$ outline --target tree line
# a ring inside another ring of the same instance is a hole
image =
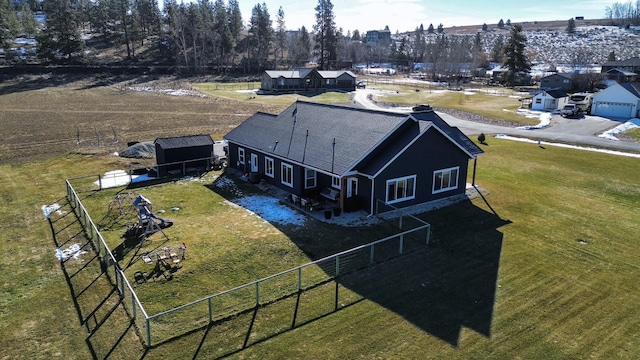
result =
[[[244,20],[240,11],[238,0],[202,0],[187,3],[175,0],[166,0],[161,11],[156,0],[27,0],[17,3],[11,0],[0,0],[0,40],[5,51],[5,57],[10,59],[11,40],[19,36],[35,37],[37,41],[37,59],[49,63],[68,63],[81,64],[86,61],[84,34],[89,34],[110,46],[123,48],[126,54],[122,64],[135,64],[140,61],[168,64],[189,73],[228,72],[254,74],[266,69],[284,69],[302,66],[313,60],[321,70],[348,68],[357,63],[390,63],[409,71],[418,63],[430,63],[428,71],[432,78],[460,76],[463,64],[470,64],[471,69],[488,67],[490,62],[504,63],[514,73],[529,70],[529,65],[524,49],[526,40],[519,25],[512,26],[510,20],[505,23],[512,28],[509,37],[500,36],[490,44],[485,43],[481,35],[452,36],[445,33],[442,23],[435,27],[431,23],[426,30],[422,24],[413,32],[403,34],[395,33],[395,40],[369,41],[357,30],[345,34],[341,28],[337,28],[331,0],[319,0],[314,8],[316,21],[311,30],[304,27],[291,31],[286,26],[286,14],[282,6],[276,11],[275,22],[265,3],[254,5],[248,20]],[[42,26],[33,19],[35,13],[43,13],[46,20]],[[497,26],[506,26],[501,18]]]

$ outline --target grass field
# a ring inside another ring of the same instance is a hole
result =
[[[82,263],[60,263],[55,257],[56,242],[39,206],[58,202],[64,205],[64,179],[127,167],[131,162],[98,152],[76,154],[72,135],[69,143],[51,154],[34,152],[29,158],[19,152],[0,163],[0,195],[4,204],[0,217],[2,262],[0,302],[0,344],[7,359],[166,358],[312,358],[413,358],[634,359],[640,352],[640,294],[637,239],[640,232],[637,209],[640,202],[640,160],[569,149],[547,147],[490,138],[479,161],[476,181],[490,192],[486,197],[420,216],[433,225],[433,245],[339,281],[341,309],[333,312],[334,283],[319,287],[299,299],[291,298],[200,330],[145,351],[97,261],[88,256]],[[30,107],[51,114],[61,113],[58,128],[68,126],[64,119],[76,116],[65,104],[77,97],[91,103],[74,118],[78,121],[92,111],[100,116],[104,100],[106,113],[116,113],[113,89],[67,87],[22,91]],[[199,98],[173,98],[163,95],[131,92],[121,99],[148,109],[170,102],[167,115],[121,114],[116,126],[144,131],[137,118],[164,118],[161,126],[169,131],[173,117],[187,132],[189,121],[176,115],[208,102]],[[0,102],[13,110],[2,110],[3,125],[11,121],[11,139],[28,139],[33,122],[12,120],[22,113],[14,103],[21,101],[13,92],[0,95]],[[83,241],[71,214],[52,224],[58,240]],[[299,228],[294,233],[317,247],[318,257],[330,237],[317,241],[327,230]],[[169,206],[178,183],[171,183],[149,190],[160,206]],[[277,226],[261,223],[253,232],[229,234],[241,241],[255,241],[255,233],[283,233]],[[190,206],[201,207],[186,197],[180,201],[184,218],[196,213]],[[56,139],[58,129],[48,123],[41,140]],[[294,238],[289,230],[288,238],[268,238],[279,249]],[[223,115],[213,104],[230,102],[208,98],[209,110]],[[201,119],[205,131],[224,127]],[[187,237],[176,223],[173,236]],[[291,256],[308,257],[288,246]],[[294,308],[297,312],[296,329],[291,329]],[[231,263],[243,260],[229,253]],[[194,199],[202,200],[202,193],[194,192]],[[260,106],[248,102],[247,110]],[[234,115],[242,102],[235,102]]]

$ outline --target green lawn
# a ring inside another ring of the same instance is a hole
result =
[[[639,296],[636,238],[640,231],[636,210],[640,199],[640,179],[629,175],[640,171],[638,159],[573,150],[490,139],[485,154],[479,159],[477,181],[491,193],[483,199],[420,216],[434,225],[434,243],[429,249],[396,259],[364,273],[340,280],[341,310],[332,313],[334,285],[323,286],[300,298],[296,323],[305,325],[289,330],[297,299],[287,299],[254,313],[249,313],[151,349],[146,358],[162,358],[170,351],[174,358],[209,357],[233,353],[247,344],[236,356],[244,358],[320,357],[327,358],[361,357],[408,358],[422,355],[449,358],[588,358],[629,358],[640,351],[637,301]],[[119,164],[100,157],[71,155],[48,160],[43,172],[44,162],[2,167],[3,197],[8,205],[2,214],[3,240],[7,271],[2,273],[3,290],[0,334],[6,356],[12,357],[49,358],[56,355],[68,358],[87,358],[86,329],[79,324],[70,293],[54,254],[55,245],[38,206],[62,200],[64,177],[108,170]],[[103,329],[90,338],[93,348],[111,350],[128,358],[140,356],[142,349],[129,330],[119,343]],[[175,182],[149,190],[150,196],[163,206],[162,192],[170,199]],[[184,209],[183,218],[189,215],[191,201],[186,197],[179,203]],[[255,231],[278,233],[259,224]],[[178,297],[188,296],[189,289],[181,286]],[[301,228],[294,231],[314,239]],[[243,261],[229,253],[231,262]],[[166,232],[178,231],[178,222]],[[83,168],[73,166],[82,160]],[[212,227],[212,242],[217,238]],[[247,242],[255,237],[247,234]]]
[[[73,145],[17,163],[0,163],[0,194],[4,207],[0,214],[1,245],[0,342],[5,359],[167,358],[313,358],[413,358],[634,359],[640,352],[640,294],[637,239],[639,234],[640,166],[639,159],[489,138],[477,165],[476,182],[490,192],[483,198],[419,216],[433,225],[432,246],[338,280],[338,311],[334,311],[336,283],[328,283],[301,294],[214,324],[145,351],[136,332],[89,246],[80,261],[59,262],[54,255],[57,246],[65,248],[74,243],[86,244],[73,214],[57,215],[51,228],[39,207],[58,202],[66,212],[64,179],[129,167],[132,162],[104,154],[75,154]],[[180,212],[164,214],[177,222],[166,231],[172,242],[190,241],[190,254],[212,259],[208,270],[194,259],[187,259],[173,281],[152,283],[152,287],[169,286],[170,294],[156,293],[167,306],[200,296],[201,289],[191,288],[202,272],[206,286],[233,284],[276,270],[256,267],[256,259],[269,261],[280,270],[369,240],[377,230],[356,230],[350,234],[316,225],[285,228],[261,222],[239,211],[221,217],[222,203],[231,195],[207,188],[205,183],[172,182],[136,190],[153,200],[155,209],[179,206]],[[73,124],[91,120],[88,114],[99,114],[95,121],[103,120],[102,102],[108,105],[106,114],[123,114],[133,105],[149,109],[132,116],[119,116],[119,129],[133,128],[137,137],[155,135],[146,131],[161,112],[152,111],[155,102],[167,105],[171,112],[162,116],[164,133],[175,120],[187,132],[187,117],[171,117],[197,106],[199,125],[214,132],[234,124],[237,119],[221,125],[207,124],[207,111],[216,112],[212,122],[223,121],[223,113],[246,102],[225,100],[222,112],[215,111],[219,98],[175,100],[165,96],[70,87],[22,92],[31,107],[25,110],[14,92],[1,95],[2,117],[10,150],[18,157],[19,143],[33,131],[44,135],[73,132]],[[103,211],[115,192],[84,192],[81,196],[97,210]],[[227,246],[230,239],[249,250],[242,254]],[[85,107],[75,113],[63,105],[72,100]],[[46,114],[58,114],[63,121],[48,124]],[[184,229],[191,218],[201,225]],[[123,258],[133,258],[133,250],[123,251]],[[261,107],[247,102],[248,112]],[[178,192],[188,186],[196,190],[186,193]],[[109,241],[118,242],[116,229]],[[162,243],[154,237],[149,245]],[[40,120],[42,128],[32,126]]]

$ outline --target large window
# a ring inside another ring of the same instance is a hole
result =
[[[305,189],[315,188],[316,186],[316,171],[311,169],[305,169]]]
[[[245,164],[245,149],[243,148],[238,148],[238,160],[239,164]]]
[[[403,201],[410,200],[415,198],[416,175],[409,176],[395,179],[387,180],[386,185],[386,202],[390,204]]]
[[[282,162],[281,167],[281,180],[282,184],[289,185],[287,186],[293,187],[293,166]]]
[[[265,157],[265,175],[270,177],[273,178],[274,178],[274,160],[273,158]]]
[[[450,190],[457,189],[458,185],[458,179],[459,167],[450,168],[441,170],[434,171],[433,190],[434,194]]]

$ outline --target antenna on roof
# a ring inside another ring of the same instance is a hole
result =
[[[335,154],[335,150],[336,140],[334,136],[333,140],[332,149],[332,160],[331,171],[333,174],[334,170]]]
[[[307,141],[308,141],[309,134],[309,130],[307,128],[305,138],[305,142],[304,146],[303,153],[302,163],[304,163],[306,154]]]
[[[287,153],[287,158],[289,155],[289,154],[293,138],[294,130],[295,132],[295,127],[297,120],[296,113],[297,115],[297,104],[296,102],[296,106],[293,112],[293,117],[294,117],[291,134],[290,138],[289,145]]]
[[[278,140],[276,140],[273,148],[272,152],[275,152],[276,149],[278,144]]]

